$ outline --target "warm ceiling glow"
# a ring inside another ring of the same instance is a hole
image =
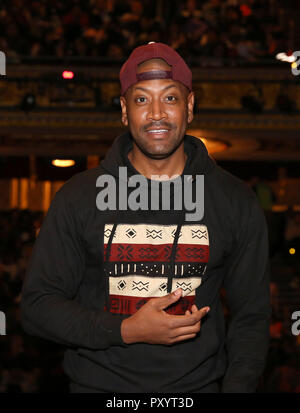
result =
[[[297,252],[296,251],[294,248],[290,248],[289,251],[290,254],[293,255]]]
[[[228,145],[224,142],[220,140],[214,139],[209,139],[202,137],[202,131],[195,129],[191,129],[187,131],[187,134],[191,135],[196,137],[202,141],[206,147],[209,154],[211,154],[224,151],[228,148]]]
[[[51,162],[53,166],[60,167],[69,167],[75,165],[75,161],[71,159],[55,159]]]

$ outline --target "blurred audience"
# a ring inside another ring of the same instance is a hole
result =
[[[9,57],[28,56],[35,57],[48,56],[52,57],[85,56],[121,59],[126,57],[134,47],[152,41],[163,41],[178,50],[185,57],[200,57],[218,65],[223,64],[223,59],[239,59],[246,62],[257,62],[261,59],[266,59],[288,49],[287,23],[283,17],[284,4],[278,0],[208,0],[200,1],[192,0],[180,1],[174,0],[172,8],[160,0],[41,0],[37,1],[19,0],[3,0],[0,5],[0,47]]]
[[[6,336],[0,336],[0,350],[1,354],[0,367],[0,393],[7,393],[68,392],[67,380],[62,371],[62,359],[63,349],[59,346],[40,339],[28,336],[22,329],[20,322],[20,302],[22,285],[34,243],[43,219],[43,213],[24,210],[0,211],[0,310],[6,314]]]

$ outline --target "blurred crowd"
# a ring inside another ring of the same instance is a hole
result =
[[[0,393],[8,392],[17,393],[37,393],[41,392],[68,393],[68,381],[62,369],[63,347],[45,340],[29,336],[22,329],[20,322],[20,311],[21,289],[25,274],[35,241],[44,217],[44,213],[25,210],[0,211],[0,310],[5,313],[7,326],[6,335],[0,335]],[[300,281],[300,268],[298,255],[289,255],[288,250],[293,247],[300,252],[300,212],[288,211],[281,213],[271,213],[270,207],[274,201],[274,194],[266,182],[255,177],[249,183],[257,195],[263,209],[268,217],[270,244],[271,281],[272,319],[270,327],[270,348],[265,371],[261,379],[258,392],[279,392],[300,393],[300,336],[291,335],[291,315],[293,311],[299,311]],[[225,297],[223,301],[226,318],[228,314]]]
[[[134,47],[153,41],[163,41],[177,50],[184,57],[209,59],[220,63],[239,59],[248,62],[255,62],[272,57],[277,53],[288,50],[288,25],[282,8],[288,4],[275,0],[134,0],[2,0],[0,4],[0,49],[10,57],[30,56],[35,57],[47,56],[61,58],[72,56],[105,57],[112,59],[122,59],[128,56]]]
[[[259,392],[300,393],[300,334],[296,336],[292,335],[291,330],[292,322],[291,315],[300,309],[300,261],[299,257],[300,245],[300,211],[296,211],[291,207],[281,213],[274,213],[272,208],[280,199],[280,186],[277,194],[267,180],[254,176],[247,182],[256,195],[265,215],[268,228],[270,265],[270,290],[272,309],[272,314],[270,326],[270,346],[264,374],[262,376],[259,388]],[[286,168],[278,168],[279,179],[283,173]]]
[[[6,335],[0,335],[0,393],[68,392],[68,387],[66,378],[63,373],[61,365],[62,361],[63,349],[59,346],[38,338],[28,336],[22,329],[20,322],[20,308],[21,290],[26,270],[32,251],[34,243],[43,219],[43,213],[24,210],[12,210],[8,211],[0,211],[0,310],[4,312],[6,317]]]

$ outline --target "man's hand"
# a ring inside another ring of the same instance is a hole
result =
[[[154,298],[150,300],[144,305],[134,314],[122,322],[121,327],[121,335],[124,343],[128,344],[140,342],[151,344],[159,344],[170,345],[174,343],[194,338],[200,330],[202,317],[206,315],[210,307],[204,307],[199,310],[193,305],[191,311],[186,311],[185,315],[170,315],[163,310],[180,299],[183,290],[179,289],[161,298]]]

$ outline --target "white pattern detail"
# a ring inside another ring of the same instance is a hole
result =
[[[118,243],[121,244],[128,243],[128,239],[125,234],[127,230],[131,229],[136,231],[136,236],[130,240],[130,244],[148,244],[150,245],[173,244],[174,240],[173,232],[177,230],[177,225],[160,225],[138,224],[129,225],[127,224],[119,224],[116,229],[112,242],[114,244]],[[178,245],[183,244],[190,244],[191,240],[192,230],[194,237],[191,244],[198,245],[209,245],[209,239],[206,225],[194,224],[196,225],[183,225],[181,229],[181,235],[178,240]],[[107,244],[108,240],[107,236],[108,232],[107,230],[112,230],[113,226],[112,224],[106,224],[104,230],[104,243]],[[198,235],[198,231],[202,232],[199,240]],[[148,235],[151,234],[154,238],[147,236],[147,232],[148,230]]]
[[[162,284],[167,284],[168,280],[167,277],[151,277],[147,276],[130,274],[122,277],[109,277],[109,293],[112,295],[117,295],[139,297],[160,297],[165,295],[166,291],[162,288]],[[196,288],[198,288],[201,284],[201,277],[196,278],[172,278],[172,291],[177,290],[177,284],[183,285],[183,296],[194,296]],[[120,285],[123,286],[126,283],[125,289],[120,290]],[[137,287],[137,283],[140,287],[140,291]],[[141,287],[144,283],[145,288]],[[145,291],[147,284],[148,290]]]
[[[143,290],[148,291],[149,287],[149,281],[144,283],[141,281],[133,281],[132,286],[132,290],[138,289],[136,290],[141,291]]]

